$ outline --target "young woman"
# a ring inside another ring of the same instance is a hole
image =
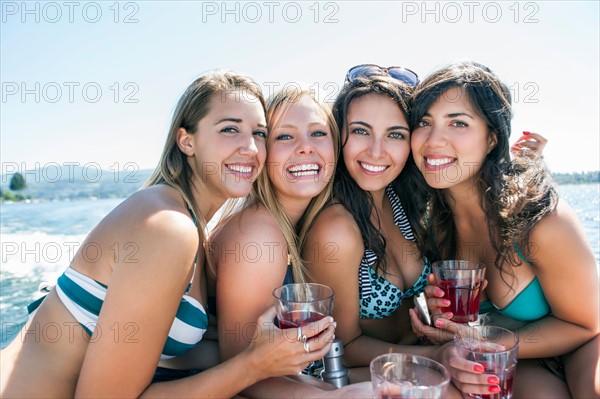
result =
[[[334,105],[334,115],[342,134],[343,147],[336,171],[333,203],[319,214],[308,235],[304,252],[309,275],[312,280],[332,287],[336,294],[334,315],[337,325],[336,334],[345,344],[344,362],[350,367],[366,367],[375,356],[390,352],[405,352],[426,356],[445,361],[449,347],[416,346],[417,340],[410,328],[408,310],[413,304],[412,297],[424,290],[431,268],[428,260],[422,256],[415,240],[414,229],[421,228],[419,222],[426,208],[416,179],[418,174],[410,153],[409,102],[412,90],[418,80],[414,73],[399,67],[388,70],[373,66],[350,69],[347,80]],[[499,390],[489,374],[473,374],[473,363],[461,364],[466,370],[456,378],[468,378],[481,384],[472,393],[491,393]],[[461,396],[457,391],[448,395]]]
[[[146,187],[130,197],[104,218],[88,236],[67,269],[24,327],[21,335],[1,352],[1,397],[229,397],[261,379],[300,372],[308,362],[320,358],[326,348],[321,339],[312,338],[307,341],[315,353],[305,353],[303,342],[291,342],[272,324],[274,309],[256,313],[254,319],[264,328],[246,349],[223,364],[199,374],[168,382],[152,383],[157,366],[162,366],[161,376],[202,339],[207,326],[203,246],[205,224],[228,198],[247,196],[265,160],[267,130],[263,97],[256,84],[247,78],[233,73],[217,73],[199,78],[190,85],[178,103],[160,163]],[[333,327],[329,319],[301,330],[309,337],[320,330],[329,335]],[[119,256],[119,249],[128,251],[126,257]]]
[[[211,238],[211,251],[216,273],[217,310],[219,318],[219,339],[222,358],[229,359],[245,350],[250,343],[253,335],[258,328],[253,321],[274,303],[273,290],[283,284],[305,282],[305,271],[299,251],[307,231],[315,216],[330,196],[339,139],[339,134],[328,106],[319,103],[311,92],[290,88],[279,93],[269,100],[267,110],[270,131],[267,143],[268,152],[265,171],[254,184],[253,194],[244,207],[217,230]],[[300,397],[322,397],[330,395],[369,395],[368,391],[360,391],[354,386],[331,392],[323,391],[334,388],[309,376],[263,381],[244,391],[244,396],[257,397],[289,396]],[[333,327],[329,327],[318,342],[304,348],[321,357],[326,353],[333,338]]]
[[[488,283],[482,308],[491,312],[491,323],[511,321],[511,327],[520,335],[519,360],[514,391],[516,397],[569,397],[569,392],[556,367],[556,359],[543,359],[571,353],[589,340],[585,353],[580,349],[565,362],[567,379],[573,397],[593,397],[597,395],[599,290],[597,266],[581,225],[573,210],[558,197],[548,172],[535,158],[518,157],[511,163],[508,140],[511,130],[511,101],[509,89],[487,67],[474,63],[462,63],[448,66],[434,73],[421,84],[415,93],[411,121],[413,127],[412,148],[414,158],[425,180],[432,190],[425,237],[429,237],[431,244],[424,253],[431,259],[466,259],[487,264],[486,276]],[[417,333],[437,342],[445,342],[451,335],[439,333],[443,330],[452,333],[467,327],[453,323],[444,314],[434,322],[440,330],[422,325],[413,312],[412,321]],[[438,289],[432,285],[426,290],[432,298],[428,303],[435,308],[444,305]]]

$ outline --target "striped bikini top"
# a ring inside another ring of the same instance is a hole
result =
[[[95,329],[108,287],[69,267],[58,279],[56,289],[58,296],[69,311],[88,333],[92,335]],[[188,295],[186,291],[182,298],[161,354],[161,360],[169,359],[186,353],[200,342],[208,326],[208,317],[202,305],[194,298]]]
[[[359,267],[359,299],[360,303],[359,312],[360,318],[369,319],[379,319],[388,317],[395,312],[405,298],[409,298],[423,291],[427,283],[427,276],[431,271],[430,263],[425,257],[422,273],[412,287],[404,291],[395,286],[373,270],[377,258],[373,250],[366,248]],[[410,224],[398,196],[391,185],[388,185],[385,191],[392,207],[394,224],[399,227],[405,239],[412,241],[415,240]]]
[[[90,336],[94,333],[102,306],[107,292],[108,286],[96,281],[69,267],[59,278],[55,287],[58,295],[62,302],[72,315],[82,326]],[[188,295],[196,270],[196,260],[193,274],[181,300],[161,354],[161,361],[183,355],[198,344],[201,340],[208,326],[208,316],[202,304],[194,298]],[[33,315],[45,297],[42,297],[29,305],[28,310],[31,316]],[[197,225],[193,212],[189,211],[196,225]]]

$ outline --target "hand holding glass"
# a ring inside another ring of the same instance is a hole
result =
[[[399,353],[392,353],[379,356],[372,360],[370,364],[371,379],[375,399],[400,399],[417,398],[438,399],[443,397],[450,380],[450,375],[444,366],[437,362],[421,356]]]
[[[276,309],[280,329],[296,328],[331,315],[333,307],[334,293],[330,287],[324,285],[311,283],[303,284],[287,284],[274,290],[273,294],[276,299]]]
[[[466,335],[456,335],[454,338],[459,355],[465,359],[479,363],[484,367],[486,373],[495,374],[500,381],[499,385],[502,392],[495,394],[464,394],[468,397],[480,399],[512,399],[512,388],[516,369],[518,350],[518,336],[509,330],[500,327],[492,326],[474,326],[469,329]]]
[[[445,260],[432,263],[432,269],[437,281],[438,286],[445,292],[444,298],[450,300],[451,303],[449,307],[441,308],[442,312],[453,312],[452,321],[459,323],[475,322],[478,318],[480,303],[481,286],[485,276],[485,264],[462,260]]]

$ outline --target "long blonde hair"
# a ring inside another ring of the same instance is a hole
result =
[[[318,214],[331,199],[333,187],[333,178],[335,170],[331,170],[330,174],[331,178],[322,192],[313,198],[296,226],[293,225],[285,210],[276,197],[274,189],[268,175],[268,170],[264,170],[253,184],[252,196],[254,200],[264,205],[274,218],[285,238],[292,267],[294,282],[301,283],[306,281],[307,271],[301,256],[301,252],[308,232]],[[335,168],[339,155],[340,134],[329,105],[317,99],[313,90],[305,89],[293,85],[287,87],[268,99],[267,104],[267,121],[270,129],[275,122],[273,119],[275,112],[279,109],[299,101],[303,96],[307,96],[317,104],[326,117],[328,126],[331,132],[334,149],[334,157],[335,161],[333,165],[325,165],[325,168]]]
[[[265,101],[259,86],[251,79],[243,75],[227,71],[216,71],[216,72],[202,76],[189,85],[179,100],[174,111],[168,134],[159,163],[151,176],[145,184],[144,188],[159,184],[165,184],[178,191],[194,214],[202,233],[206,234],[207,223],[198,206],[193,199],[193,171],[188,163],[187,156],[179,148],[177,144],[177,133],[180,128],[184,128],[189,134],[197,134],[198,122],[208,114],[210,102],[213,96],[218,94],[222,95],[232,93],[237,96],[252,96],[259,100],[265,110]]]

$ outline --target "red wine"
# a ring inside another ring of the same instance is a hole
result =
[[[449,307],[442,308],[442,312],[452,312],[453,314],[452,320],[459,323],[473,322],[477,320],[480,306],[480,290],[481,282],[477,282],[473,288],[466,286],[457,286],[457,280],[441,280],[439,286],[445,293],[444,298],[450,300],[451,302]]]
[[[325,315],[321,313],[312,311],[295,310],[295,311],[288,312],[283,314],[283,319],[279,319],[279,326],[281,329],[296,328],[319,320],[325,317]]]

